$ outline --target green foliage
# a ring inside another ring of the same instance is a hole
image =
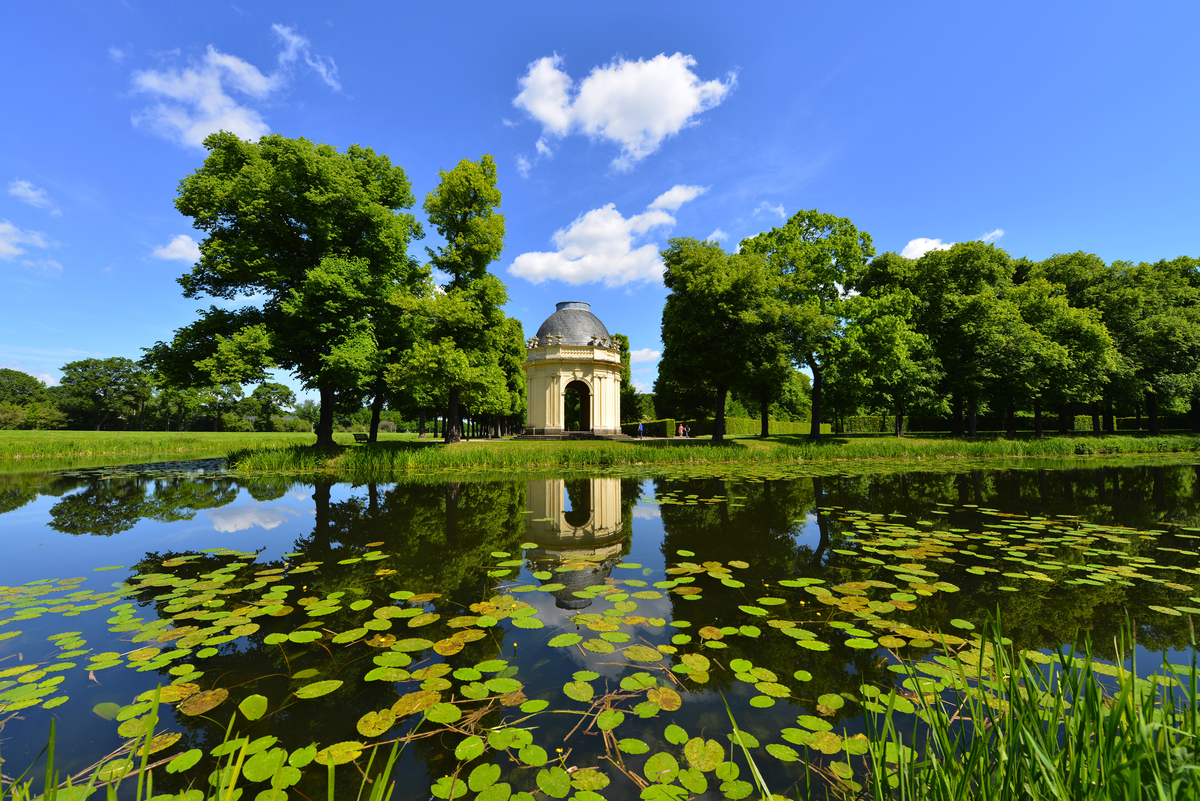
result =
[[[229,312],[210,307],[197,322],[177,332],[172,342],[149,348],[148,357],[175,385],[198,386],[261,378],[261,370],[273,364],[292,372],[321,393],[321,413],[317,423],[318,444],[331,444],[335,407],[359,406],[363,394],[371,391],[389,343],[396,334],[387,304],[395,293],[412,293],[428,275],[407,253],[408,242],[424,235],[413,215],[401,212],[415,203],[405,171],[371,149],[353,145],[341,152],[328,145],[270,134],[254,144],[222,131],[204,140],[208,155],[202,167],[181,181],[176,207],[207,235],[200,243],[201,259],[179,281],[186,297],[262,297],[262,304]]]
[[[152,392],[148,375],[131,360],[123,357],[105,359],[88,359],[71,362],[62,367],[63,376],[55,392],[55,398],[77,426],[99,430],[107,425],[126,427],[140,417]]]
[[[8,368],[0,368],[0,404],[6,403],[21,406],[45,399],[46,385],[37,378],[26,373]]]
[[[776,332],[779,320],[775,294],[777,284],[762,257],[746,253],[727,255],[717,243],[684,238],[670,240],[662,255],[665,266],[664,283],[670,292],[663,311],[662,334],[664,349],[655,391],[656,397],[672,391],[701,392],[715,399],[713,409],[717,424],[713,439],[720,441],[724,434],[720,423],[728,394],[755,373],[755,365],[776,362]]]

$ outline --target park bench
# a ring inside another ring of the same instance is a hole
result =
[[[369,442],[369,434],[363,433],[354,433],[353,435],[356,443],[364,444]]]

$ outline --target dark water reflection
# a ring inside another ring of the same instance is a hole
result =
[[[205,621],[181,613],[162,564],[185,560],[170,571],[195,597],[237,605],[261,593],[282,592],[289,605],[336,595],[379,602],[398,592],[438,595],[424,605],[447,621],[516,583],[563,586],[520,596],[536,608],[546,628],[526,630],[503,621],[444,660],[457,669],[500,656],[511,661],[528,697],[560,703],[562,684],[584,668],[613,683],[635,670],[610,656],[544,645],[554,633],[581,630],[578,614],[598,614],[611,605],[594,597],[596,587],[633,580],[635,587],[668,578],[665,569],[679,560],[750,563],[736,575],[744,588],[708,583],[699,601],[676,594],[640,602],[631,631],[651,644],[666,644],[680,629],[653,625],[656,619],[693,622],[696,627],[738,616],[737,608],[775,590],[780,579],[808,577],[836,585],[874,575],[861,513],[886,515],[926,532],[974,534],[1028,518],[1066,518],[1154,534],[1129,536],[1124,555],[1148,557],[1177,585],[1198,569],[1194,528],[1200,528],[1200,466],[1180,464],[815,477],[669,478],[614,477],[436,481],[356,485],[234,478],[209,465],[200,474],[180,468],[130,468],[70,475],[0,476],[0,538],[11,558],[0,563],[0,585],[16,586],[37,579],[87,576],[81,587],[107,593],[113,580],[140,582],[133,600],[142,623],[186,631],[164,642],[192,652],[147,671],[66,669],[59,691],[70,699],[52,711],[35,707],[0,712],[6,775],[31,760],[43,743],[51,714],[60,718],[60,768],[79,771],[122,742],[113,724],[90,712],[100,702],[129,703],[139,692],[176,678],[168,669],[182,661],[196,665],[200,685],[230,688],[230,701],[207,718],[175,715],[169,727],[184,734],[175,750],[217,745],[236,701],[254,692],[272,699],[273,714],[251,727],[251,736],[274,735],[286,749],[360,738],[354,723],[367,712],[388,708],[414,686],[363,679],[375,650],[363,645],[280,648],[264,638],[297,629],[294,617],[255,616],[258,631],[219,643],[214,654],[200,657]],[[1019,648],[1053,649],[1089,629],[1104,654],[1128,614],[1141,644],[1158,652],[1188,645],[1190,618],[1147,611],[1188,603],[1188,594],[1158,582],[1033,583],[1013,593],[1003,572],[972,573],[967,558],[926,562],[959,591],[935,593],[891,617],[912,627],[948,631],[954,618],[979,624],[998,610]],[[753,692],[729,670],[716,670],[679,711],[645,722],[631,721],[621,734],[659,742],[667,721],[696,732],[729,729],[716,689],[726,693],[743,727],[767,743],[798,714],[818,714],[814,698],[871,683],[888,686],[898,681],[886,655],[829,639],[829,651],[799,651],[794,641],[764,626],[763,637],[727,636],[719,661],[745,658],[789,681],[799,667],[813,675],[795,696],[766,711],[747,706]],[[62,619],[52,612],[11,623],[20,610],[6,606],[4,632],[19,624],[23,634],[0,642],[0,670],[29,659],[53,659],[45,639],[68,628],[81,630],[91,651],[130,652],[141,628],[111,633],[106,609]],[[428,784],[451,769],[455,738],[417,740],[402,761],[398,798],[428,798]],[[276,707],[301,684],[334,676],[347,683],[331,696]],[[215,547],[257,553],[258,558],[226,583],[211,579],[232,559]],[[361,617],[346,606],[310,624],[312,630],[348,631]],[[575,720],[539,719],[539,742],[551,749]],[[837,729],[860,730],[854,702],[824,715]],[[1057,542],[1055,555],[1067,565],[1106,558]],[[790,615],[832,618],[837,614],[810,598],[807,607],[792,603]],[[772,789],[798,779],[797,768],[771,764]],[[324,769],[307,772],[299,787],[310,796],[324,787]],[[570,742],[584,762],[599,748],[594,737]],[[532,770],[507,776],[516,789],[534,790]],[[180,790],[186,778],[156,775],[156,789]],[[499,706],[479,722],[494,727],[515,711]],[[506,555],[523,556],[523,564],[506,574],[495,568]],[[609,797],[637,792],[616,776]],[[91,568],[121,563],[129,570],[96,574]],[[302,574],[296,566],[320,561],[320,569]]]

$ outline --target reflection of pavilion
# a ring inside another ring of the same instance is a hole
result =
[[[581,609],[590,605],[591,600],[574,596],[573,592],[604,583],[621,556],[625,533],[623,529],[620,480],[616,478],[590,478],[573,480],[534,480],[527,483],[527,496],[531,513],[527,516],[526,539],[539,547],[526,551],[526,557],[532,561],[534,570],[554,572],[554,577],[548,581],[565,584],[565,588],[554,593],[558,608]],[[564,495],[570,498],[569,510]]]

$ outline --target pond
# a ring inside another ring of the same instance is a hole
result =
[[[356,797],[365,777],[373,782],[400,737],[393,799],[461,798],[502,801],[521,792],[582,799],[654,797],[746,797],[754,790],[747,753],[774,793],[813,781],[852,788],[861,777],[865,709],[910,709],[915,696],[953,686],[948,652],[987,663],[977,635],[997,612],[1013,645],[1038,661],[1090,630],[1096,654],[1120,661],[1113,638],[1131,626],[1143,666],[1190,659],[1191,616],[1200,612],[1200,466],[1172,461],[1066,463],[1046,466],[954,466],[850,475],[813,475],[812,467],[762,465],[705,474],[427,478],[366,484],[230,475],[214,460],[0,475],[0,751],[9,780],[36,759],[55,721],[58,771],[86,775],[103,762],[114,777],[129,769],[129,748],[157,716],[149,755],[155,794],[208,787],[215,769],[236,770],[247,799],[323,798],[332,762],[338,797]],[[901,660],[923,664],[918,681]]]

